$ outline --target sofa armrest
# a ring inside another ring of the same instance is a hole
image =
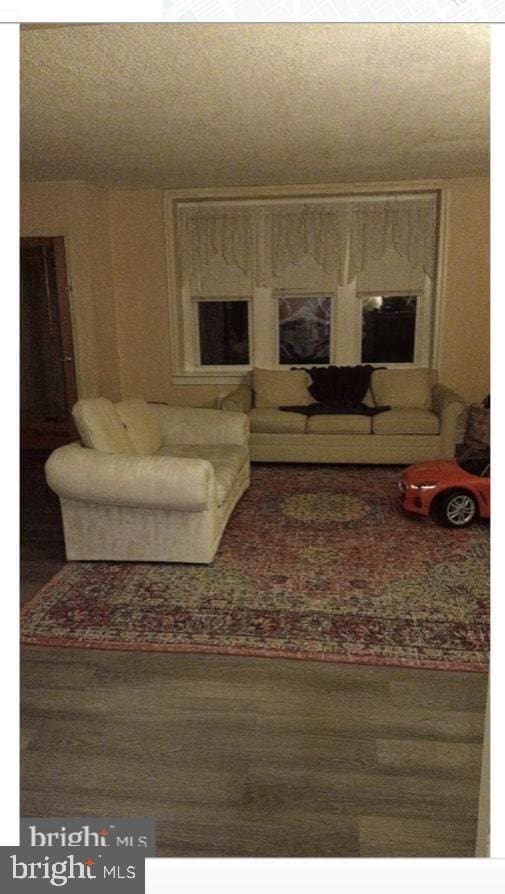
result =
[[[197,512],[205,510],[210,506],[215,487],[214,469],[208,460],[161,456],[138,456],[123,454],[106,454],[74,444],[56,449],[48,459],[45,467],[47,483],[60,498],[110,505]]]
[[[222,410],[231,411],[237,411],[247,413],[251,410],[253,402],[253,391],[248,385],[244,384],[238,387],[220,400],[220,406]]]
[[[232,444],[242,446],[247,445],[249,432],[249,418],[243,413],[224,413],[218,409],[179,407],[168,406],[160,404],[153,404],[148,407],[157,417],[160,426],[163,442],[168,445],[173,444],[213,445]]]
[[[432,389],[432,410],[439,416],[440,422],[440,431],[441,435],[455,440],[457,423],[460,416],[465,409],[466,405],[462,398],[455,392],[449,388],[439,384],[435,384]]]

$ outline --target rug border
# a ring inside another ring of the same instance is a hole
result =
[[[404,659],[393,659],[369,656],[343,655],[335,655],[328,653],[285,651],[264,649],[260,650],[248,647],[235,647],[189,644],[179,644],[121,643],[105,641],[90,641],[84,644],[74,641],[47,637],[35,639],[26,637],[21,639],[21,645],[26,647],[45,648],[49,647],[74,648],[83,651],[101,651],[171,653],[179,653],[205,655],[223,655],[272,659],[301,660],[316,661],[327,663],[370,666],[381,666],[402,668],[436,670],[452,672],[464,672],[489,673],[489,666],[482,664],[469,664],[464,662],[450,663],[444,661]]]
[[[466,672],[489,673],[489,665],[480,663],[471,665],[467,662],[452,662],[431,660],[390,658],[352,655],[338,655],[306,651],[263,649],[235,646],[220,646],[192,644],[121,643],[106,640],[102,641],[92,640],[85,643],[79,643],[72,639],[60,639],[56,637],[40,637],[21,636],[21,646],[40,648],[54,647],[65,648],[74,648],[82,651],[95,650],[129,652],[175,653],[205,655],[225,655],[271,659],[302,660],[317,661],[326,663],[435,670],[442,670],[450,672]],[[45,584],[22,605],[19,617],[23,617],[54,583],[71,572],[73,566],[81,563],[68,561]]]
[[[47,589],[61,577],[63,577],[68,573],[73,565],[78,564],[70,561],[65,561],[62,567],[50,577],[42,587],[34,593],[27,599],[21,603],[20,610],[20,619],[27,613],[29,608],[44,594]]]

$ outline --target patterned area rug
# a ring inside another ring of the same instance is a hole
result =
[[[69,563],[24,609],[22,635],[24,644],[127,650],[155,650],[298,658],[354,663],[481,671],[488,669],[489,526],[480,522],[462,532],[444,529],[432,520],[405,515],[400,506],[397,493],[398,467],[255,465],[251,486],[232,516],[212,566],[130,563]]]

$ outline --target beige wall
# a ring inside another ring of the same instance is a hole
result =
[[[161,192],[152,190],[110,190],[109,195],[109,215],[113,272],[116,304],[121,390],[124,398],[142,394],[149,400],[166,400],[170,385],[167,285],[163,229],[163,213]]]
[[[169,304],[163,204],[163,192],[159,190],[115,190],[109,191],[109,213],[115,297],[117,311],[121,390],[124,398],[141,394],[148,400],[191,405],[214,406],[219,389],[212,386],[175,386],[171,385],[172,371],[170,353]]]
[[[68,237],[70,275],[73,287],[73,310],[76,335],[80,395],[102,393],[113,398],[143,394],[147,399],[212,407],[221,388],[214,386],[172,386],[171,379],[169,320],[162,190],[99,189],[79,184],[24,184],[22,191],[22,233],[55,235],[61,232]],[[450,189],[447,213],[446,275],[443,285],[438,364],[442,381],[458,390],[467,401],[480,401],[489,389],[489,249],[488,182],[480,178],[429,184]]]
[[[93,301],[95,325],[95,346],[97,361],[97,394],[108,396],[112,399],[120,399],[121,393],[117,330],[117,321],[111,252],[108,207],[108,193],[102,189],[91,189],[87,192],[86,221],[90,263],[89,267],[90,285]]]
[[[440,380],[457,390],[469,402],[480,402],[490,389],[490,345],[489,214],[489,182],[482,179],[457,182],[449,189],[446,258],[446,274],[441,291],[441,323],[439,353]]]

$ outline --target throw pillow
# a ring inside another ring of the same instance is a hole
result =
[[[119,416],[126,428],[129,437],[135,451],[139,455],[151,455],[157,452],[162,445],[162,438],[160,428],[156,418],[150,413],[146,402],[141,398],[134,398],[118,402],[116,406]]]
[[[425,368],[411,369],[401,368],[403,369],[378,369],[373,372],[371,380],[371,385],[375,402],[378,405],[388,404],[392,407],[415,407],[425,409],[431,409],[431,379],[430,370]]]
[[[133,445],[115,407],[109,399],[101,398],[80,399],[73,408],[72,413],[76,426],[84,446],[106,453],[134,453]]]
[[[303,370],[275,370],[254,368],[252,379],[256,407],[266,407],[277,408],[282,405],[303,406],[313,403],[314,399],[309,392],[308,387],[311,382],[310,374]]]

